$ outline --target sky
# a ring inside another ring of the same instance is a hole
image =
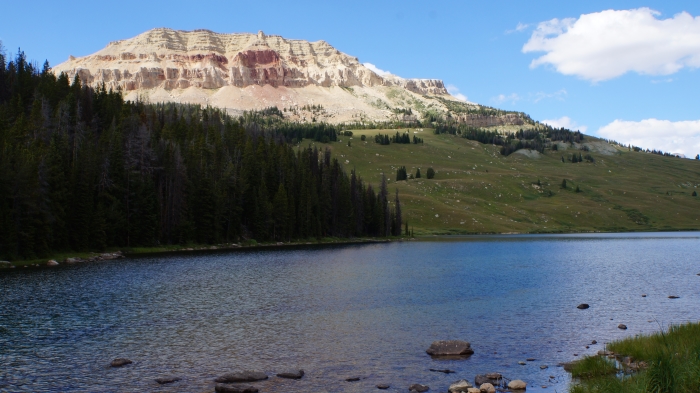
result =
[[[311,41],[323,40],[379,70],[407,78],[441,78],[453,95],[480,104],[528,113],[533,119],[625,143],[695,157],[700,149],[700,1],[495,1],[413,1],[355,0],[351,2],[300,1],[140,1],[124,0],[117,2],[35,0],[29,4],[16,1],[3,5],[4,15],[22,15],[26,17],[5,17],[0,25],[0,38],[8,54],[16,54],[19,47],[31,59],[56,65],[69,57],[93,54],[114,40],[130,38],[152,28],[163,27],[186,30],[203,28],[222,33],[258,32]]]

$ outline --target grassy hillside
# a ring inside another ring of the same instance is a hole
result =
[[[700,161],[636,152],[588,136],[582,145],[559,144],[559,151],[546,150],[544,154],[522,150],[507,157],[500,155],[498,146],[487,145],[448,134],[434,135],[431,129],[409,129],[410,134],[424,139],[424,145],[402,144],[380,145],[373,141],[377,133],[395,135],[396,130],[355,130],[352,139],[346,136],[340,137],[341,142],[330,143],[332,152],[348,170],[355,168],[358,174],[376,186],[383,172],[387,174],[391,191],[399,190],[405,219],[417,234],[504,233],[618,231],[689,230],[700,229],[700,198],[691,195],[700,183]],[[579,149],[587,145],[596,163],[562,163],[561,157],[588,153]],[[423,178],[396,182],[396,168],[403,165],[412,175],[420,167]],[[428,167],[433,167],[437,175],[431,181],[425,178]],[[563,179],[567,182],[567,189],[560,188]],[[367,135],[367,141],[361,142],[360,135]],[[582,192],[575,192],[577,185]]]

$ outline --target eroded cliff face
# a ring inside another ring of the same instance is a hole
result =
[[[78,74],[82,82],[97,87],[104,83],[107,88],[120,88],[126,92],[136,90],[160,88],[169,89],[185,89],[192,87],[207,89],[217,89],[227,86],[243,88],[254,85],[263,86],[298,88],[309,86],[332,87],[358,87],[391,86],[401,87],[418,94],[448,94],[441,80],[419,79],[385,78],[375,73],[360,63],[357,59],[339,51],[324,41],[312,42],[285,39],[278,36],[267,36],[261,32],[257,34],[219,34],[204,29],[189,32],[160,28],[151,30],[131,39],[113,42],[95,54],[79,58],[72,58],[54,68],[55,73],[64,72],[71,78]]]

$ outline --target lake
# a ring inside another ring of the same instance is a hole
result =
[[[213,392],[215,377],[240,368],[266,371],[271,379],[253,384],[263,392],[372,392],[378,383],[388,383],[392,392],[407,392],[411,383],[429,384],[432,392],[445,392],[450,383],[463,377],[473,382],[476,374],[499,371],[507,378],[528,381],[528,392],[565,392],[571,379],[557,364],[602,350],[605,342],[636,334],[653,332],[672,323],[700,320],[700,233],[679,233],[482,236],[439,238],[429,241],[161,255],[49,268],[0,271],[0,391],[123,392]],[[432,340],[460,339],[471,342],[475,354],[465,360],[432,360],[425,352]],[[299,382],[272,377],[277,371],[302,368],[307,375]],[[154,379],[169,374],[183,379],[171,385],[158,385]],[[108,365],[116,357],[127,357],[135,363],[119,369]],[[454,374],[431,373],[430,368],[455,370]],[[587,311],[575,308],[579,303],[591,304]],[[360,376],[359,382],[345,382],[345,378]],[[622,322],[629,327],[624,331],[616,327]]]

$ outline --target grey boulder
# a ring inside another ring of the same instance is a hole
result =
[[[429,391],[430,389],[428,386],[420,384],[414,384],[410,386],[409,387],[409,391],[412,392],[423,393]]]
[[[475,386],[480,386],[487,383],[497,386],[502,383],[503,379],[502,375],[499,373],[489,373],[482,375],[477,375],[475,378]]]
[[[469,389],[474,387],[468,381],[464,380],[460,380],[451,384],[448,389],[448,392],[453,393],[459,393],[468,392]]]
[[[446,340],[442,341],[436,341],[431,344],[430,348],[426,351],[429,355],[434,357],[449,356],[465,356],[472,355],[474,352],[471,347],[469,342],[458,340]]]
[[[215,379],[215,382],[224,383],[251,382],[265,380],[269,377],[265,373],[257,371],[243,370],[245,371],[240,371],[226,374]]]

